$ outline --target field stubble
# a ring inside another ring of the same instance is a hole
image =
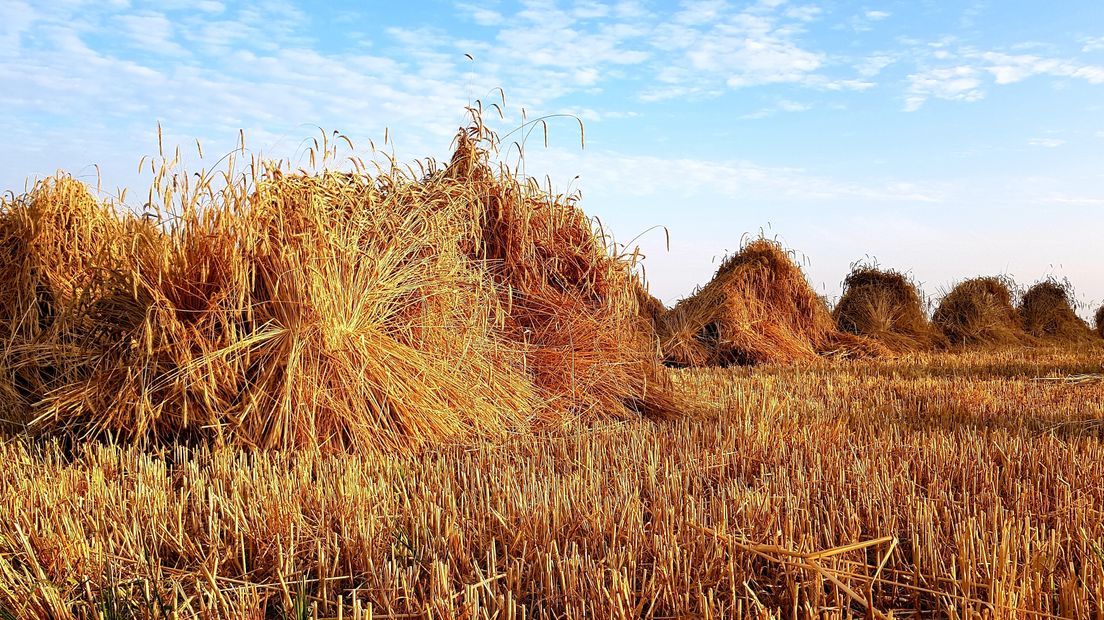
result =
[[[483,442],[439,445],[412,455],[323,455],[182,448],[153,452],[99,445],[72,447],[12,439],[0,450],[0,617],[319,617],[885,617],[1101,617],[1104,613],[1104,371],[1099,347],[912,355],[894,360],[815,363],[811,365],[675,371],[678,388],[710,405],[700,417],[660,422],[628,421]]]

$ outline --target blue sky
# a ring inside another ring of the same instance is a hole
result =
[[[210,162],[232,149],[241,129],[251,149],[276,157],[301,157],[303,139],[317,136],[317,127],[343,131],[364,151],[387,130],[398,158],[444,157],[470,100],[496,101],[495,86],[506,91],[507,119],[488,119],[502,134],[519,124],[521,114],[575,113],[586,124],[586,149],[579,149],[578,128],[570,121],[553,122],[549,149],[538,136],[527,144],[527,172],[551,178],[554,188],[582,190],[582,206],[625,243],[639,236],[653,291],[670,304],[709,278],[723,254],[738,249],[743,235],[765,231],[807,257],[809,278],[818,290],[833,296],[852,262],[866,257],[912,274],[935,297],[962,277],[1005,273],[1026,285],[1048,275],[1070,278],[1084,303],[1100,303],[1104,290],[1104,5],[1097,0],[1070,0],[1054,6],[1035,2],[870,2],[762,0],[758,2],[332,2],[322,8],[282,1],[106,2],[0,0],[0,188],[21,191],[26,181],[61,168],[94,183],[97,164],[105,187],[130,186],[132,196],[149,183],[136,169],[141,155],[155,153],[157,122],[164,127],[166,143],[187,146],[200,139]]]

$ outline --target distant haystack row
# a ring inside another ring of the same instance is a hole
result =
[[[1096,341],[1089,326],[1074,313],[1069,286],[1049,279],[1035,285],[1024,294],[1018,306],[1014,303],[1014,284],[1006,278],[986,277],[962,281],[942,299],[930,320],[919,288],[902,273],[860,265],[846,277],[840,300],[830,314],[824,301],[816,297],[797,265],[778,243],[759,239],[725,261],[710,282],[654,321],[666,365],[680,367],[743,365],[813,360],[819,356],[874,356],[957,347],[987,347]],[[1104,308],[1097,312],[1097,331],[1104,337]]]

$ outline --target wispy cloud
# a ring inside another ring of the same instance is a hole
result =
[[[1055,138],[1033,138],[1028,141],[1028,145],[1047,148],[1056,148],[1065,144],[1066,140]]]
[[[999,51],[984,51],[971,48],[956,49],[944,42],[930,46],[932,50],[918,56],[917,63],[956,63],[951,66],[928,69],[908,76],[909,86],[906,96],[905,111],[916,111],[930,98],[972,102],[984,98],[990,86],[1009,85],[1040,76],[1084,81],[1094,85],[1104,84],[1104,66],[1090,64],[1067,58],[1048,57],[1032,54],[1011,54]]]
[[[811,105],[804,103],[788,100],[780,100],[775,104],[741,116],[741,118],[748,119],[762,119],[772,117],[779,113],[784,113],[803,112],[812,109]]]
[[[954,101],[978,101],[985,96],[977,70],[969,66],[958,66],[944,69],[935,69],[908,76],[909,86],[905,101],[905,111],[917,111],[930,97]]]

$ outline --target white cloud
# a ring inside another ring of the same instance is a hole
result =
[[[799,24],[785,21],[810,19],[814,13],[808,6],[804,12],[786,11],[779,15],[775,10],[779,3],[760,3],[741,12],[722,11],[723,5],[712,2],[702,2],[685,6],[666,23],[657,28],[651,43],[664,52],[661,56],[667,65],[659,74],[660,80],[684,86],[716,80],[734,89],[767,84],[788,83],[814,85],[819,71],[826,63],[827,55],[803,47],[797,39],[802,30]]]
[[[1092,84],[1104,84],[1104,66],[1088,65],[1078,63],[1074,61],[1041,57],[1032,55],[1013,55],[995,52],[987,52],[973,55],[986,64],[986,70],[993,74],[997,84],[1010,84],[1038,75],[1082,79]]]
[[[865,19],[872,21],[880,21],[885,19],[891,16],[891,13],[885,11],[875,10],[870,10],[865,13]]]
[[[917,203],[937,203],[944,199],[938,190],[911,182],[892,180],[861,182],[831,178],[798,168],[767,166],[740,160],[707,160],[624,154],[609,151],[544,149],[528,152],[527,163],[535,169],[552,172],[552,178],[568,179],[582,169],[581,182],[583,189],[612,188],[634,195],[715,195],[745,201],[749,204],[767,197],[802,203],[849,199],[902,201]],[[640,170],[664,171],[662,175],[641,175]]]
[[[120,25],[127,41],[133,43],[144,50],[159,54],[170,55],[178,57],[187,55],[186,51],[174,41],[173,24],[164,14],[148,12],[120,16],[115,19]]]
[[[1083,52],[1095,52],[1104,50],[1104,37],[1091,37],[1085,39],[1082,49]]]
[[[22,36],[31,26],[37,17],[31,5],[21,0],[6,0],[0,3],[0,12],[3,16],[3,20],[0,20],[0,55],[9,55],[14,57],[18,52],[21,46]]]
[[[899,60],[894,55],[886,54],[876,54],[867,57],[855,67],[861,76],[867,78],[876,76],[883,70]]]
[[[758,119],[769,118],[781,112],[787,112],[791,113],[807,111],[813,108],[811,105],[799,102],[784,99],[779,101],[774,105],[744,115],[740,118],[751,119]]]
[[[817,19],[823,12],[822,8],[812,5],[807,5],[803,6],[788,7],[784,13],[786,17],[803,22],[808,22]]]
[[[1055,148],[1063,145],[1067,142],[1061,139],[1053,138],[1036,138],[1029,140],[1028,145],[1048,148]]]
[[[960,66],[951,68],[931,70],[907,76],[910,84],[906,95],[905,111],[917,111],[929,97],[955,101],[977,101],[983,98],[985,94],[981,88],[982,83],[978,76],[978,71],[971,66]]]
[[[505,21],[503,16],[499,12],[479,5],[466,3],[458,3],[456,7],[460,9],[477,24],[483,26],[496,26],[500,25]]]

